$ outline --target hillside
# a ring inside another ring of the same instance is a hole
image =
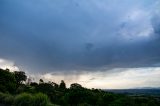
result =
[[[8,106],[54,106],[58,105],[61,106],[160,106],[160,99],[157,93],[157,96],[150,95],[141,95],[140,91],[145,94],[150,92],[150,89],[149,91],[139,90],[108,90],[106,91],[98,89],[89,89],[81,86],[80,84],[76,83],[71,84],[69,88],[66,88],[66,86],[65,81],[62,80],[60,84],[57,84],[53,82],[44,82],[42,78],[41,80],[40,78],[39,83],[35,82],[27,83],[23,83],[26,81],[27,77],[24,72],[18,71],[20,72],[11,72],[7,70],[0,69],[0,105],[3,106],[2,104],[6,104]],[[137,93],[134,96],[128,95],[130,93]],[[158,91],[151,90],[153,94],[157,92]]]

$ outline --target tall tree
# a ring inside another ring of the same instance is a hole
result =
[[[74,83],[70,85],[70,89],[74,89],[83,88],[80,84],[76,83]]]
[[[43,79],[40,79],[39,81],[39,85],[40,84],[44,83]]]
[[[14,73],[16,81],[19,86],[20,83],[21,85],[23,81],[26,81],[27,77],[25,74],[25,72],[21,71],[15,71]]]
[[[8,92],[8,91],[12,93],[13,92],[15,91],[16,87],[16,82],[15,77],[13,73],[8,70],[10,69],[2,70],[4,69],[0,69],[0,92]]]
[[[61,82],[59,86],[60,89],[62,90],[66,89],[66,85],[64,81],[65,80],[61,80]]]

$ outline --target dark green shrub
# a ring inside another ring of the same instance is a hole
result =
[[[3,93],[0,93],[0,102],[3,103],[11,105],[14,101],[14,97],[12,95]]]
[[[48,96],[42,93],[39,93],[31,95],[32,94],[27,93],[23,93],[18,95],[17,95],[14,101],[14,105],[17,106],[48,106],[48,104],[50,104],[48,97]]]
[[[14,105],[17,106],[33,106],[33,102],[34,103],[32,95],[31,95],[27,93],[23,93],[18,95],[15,97]]]
[[[48,96],[44,94],[40,93],[36,94],[35,94],[33,98],[34,104],[34,106],[47,106],[47,105],[49,102]]]
[[[16,93],[19,93],[17,94],[25,92],[26,85],[18,85],[20,86],[16,89]]]
[[[4,99],[5,104],[7,104],[12,105],[14,101],[14,97],[13,96],[8,94]]]
[[[2,102],[3,103],[6,96],[6,94],[0,92],[0,102]]]
[[[9,96],[9,94],[4,93],[0,93],[0,101],[3,102],[4,102],[5,98]]]

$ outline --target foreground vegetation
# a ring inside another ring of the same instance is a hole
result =
[[[65,82],[62,80],[60,84],[57,84],[53,82],[45,82],[41,79],[40,78],[39,83],[33,82],[29,82],[25,84],[23,83],[26,81],[27,77],[24,72],[10,72],[7,68],[6,70],[0,69],[0,103],[5,104],[11,106],[63,106],[160,106],[160,99],[159,97],[147,96],[129,96],[121,94],[116,94],[97,89],[88,89],[83,87],[79,84],[78,83],[74,83],[70,85],[70,88],[66,88]]]

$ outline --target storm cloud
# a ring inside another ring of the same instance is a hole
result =
[[[42,72],[44,71],[51,72],[57,70],[61,71],[78,70],[96,70],[106,68],[126,68],[149,67],[159,67],[160,65],[160,4],[159,0],[93,0],[89,1],[83,0],[34,0],[1,0],[0,3],[0,58],[3,58],[14,61],[18,66],[31,71],[38,71]]]

